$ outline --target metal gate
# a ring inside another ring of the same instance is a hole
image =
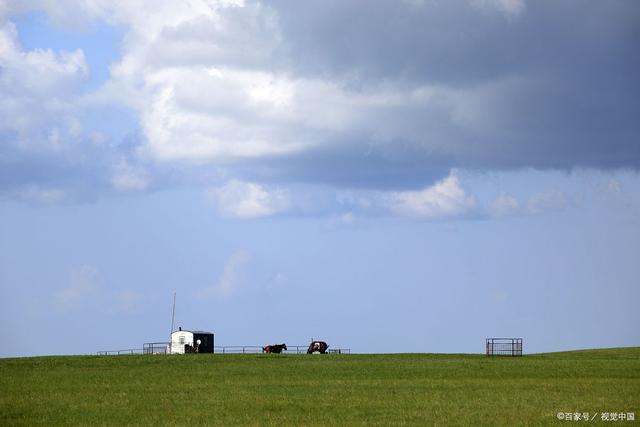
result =
[[[522,356],[523,345],[522,344],[522,338],[486,338],[486,356],[510,356],[514,357],[518,356]]]

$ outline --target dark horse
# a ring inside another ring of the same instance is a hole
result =
[[[311,354],[317,351],[321,354],[325,354],[329,346],[328,346],[326,342],[322,341],[312,341],[308,348],[307,353],[307,354]]]
[[[279,344],[275,345],[268,345],[262,348],[263,352],[268,353],[281,353],[283,349],[287,351],[287,347],[286,344]]]

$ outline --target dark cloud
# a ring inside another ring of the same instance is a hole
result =
[[[423,187],[426,182],[434,182],[448,175],[453,160],[441,154],[424,152],[411,142],[397,140],[390,144],[371,144],[366,142],[372,137],[352,135],[349,139],[329,144],[294,155],[272,158],[266,161],[262,159],[244,163],[235,170],[243,179],[272,182],[301,182],[327,184],[338,187],[369,188],[392,190]]]
[[[454,168],[483,171],[528,168],[569,170],[580,167],[607,169],[640,167],[640,48],[640,3],[636,1],[533,1],[511,10],[498,0],[295,2],[277,0],[263,5],[252,3],[244,10],[231,8],[221,12],[219,21],[199,15],[154,29],[157,37],[127,38],[123,61],[114,68],[124,80],[114,79],[116,88],[152,75],[152,83],[132,88],[142,133],[133,144],[74,149],[69,152],[24,150],[11,141],[0,150],[0,186],[4,191],[24,185],[82,182],[103,191],[113,191],[114,175],[122,177],[116,186],[149,189],[137,172],[143,168],[156,186],[191,184],[203,185],[231,178],[282,183],[310,182],[335,186],[398,190],[419,188],[443,178]],[[11,140],[12,124],[6,126],[2,138]],[[49,121],[56,124],[61,114],[51,112]],[[33,97],[39,101],[54,98],[45,93]],[[254,147],[255,154],[242,151],[245,146]],[[25,117],[21,109],[14,116]]]
[[[305,75],[309,73],[364,79],[386,79],[462,85],[491,81],[501,77],[547,70],[569,69],[574,70],[590,65],[584,72],[591,73],[610,66],[618,70],[633,63],[637,66],[637,46],[640,21],[640,5],[633,1],[606,3],[594,1],[543,1],[527,2],[521,13],[510,15],[491,1],[376,1],[357,0],[346,2],[275,2],[283,38],[291,58],[290,67]]]
[[[355,91],[366,91],[380,82],[393,82],[399,90],[424,85],[434,85],[458,94],[455,105],[426,106],[409,109],[390,109],[371,123],[373,129],[380,120],[403,121],[405,126],[424,132],[424,138],[389,138],[386,157],[363,158],[348,147],[342,156],[335,154],[330,163],[321,155],[315,159],[329,171],[333,163],[340,172],[345,162],[352,164],[357,181],[367,180],[358,172],[367,169],[373,186],[385,180],[417,175],[406,171],[425,168],[424,180],[429,180],[434,166],[485,169],[594,167],[603,169],[640,166],[640,84],[640,3],[632,1],[610,2],[544,1],[528,2],[521,13],[510,15],[490,2],[444,2],[353,1],[349,2],[275,2],[292,70],[300,76],[314,76],[334,80]],[[439,155],[433,156],[420,150],[425,146],[438,146]],[[339,173],[333,178],[349,180],[349,174]],[[415,147],[411,150],[401,149],[408,143]],[[366,141],[360,150],[365,151],[370,142]],[[438,123],[433,122],[434,114],[438,114]]]

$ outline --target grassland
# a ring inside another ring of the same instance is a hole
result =
[[[556,412],[634,412],[640,419],[640,347],[532,355],[516,358],[488,358],[478,355],[417,354],[348,355],[269,355],[79,356],[0,359],[0,425],[81,425],[85,426],[102,425],[318,425],[565,425],[578,423],[556,420]]]

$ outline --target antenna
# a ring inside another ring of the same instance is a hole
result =
[[[175,310],[176,292],[174,292],[173,299],[172,317],[171,326],[170,337],[169,342],[170,340],[169,349],[169,353],[171,353],[172,341],[171,336],[174,330]]]

